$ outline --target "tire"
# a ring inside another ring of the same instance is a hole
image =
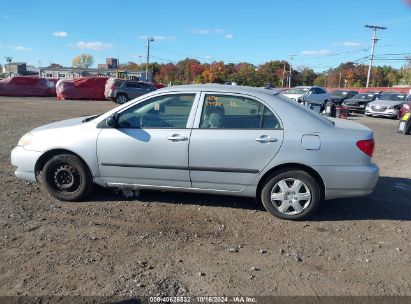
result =
[[[312,215],[317,208],[321,199],[320,188],[316,180],[311,175],[304,171],[295,169],[291,169],[278,172],[269,177],[264,184],[261,191],[261,201],[267,211],[278,218],[290,220],[299,220]],[[271,197],[277,198],[279,200],[272,200]],[[297,199],[299,193],[300,198]]]
[[[127,102],[128,100],[127,95],[125,94],[118,94],[116,98],[116,103],[121,104],[123,104]]]
[[[53,157],[47,161],[42,170],[42,176],[43,184],[50,195],[59,200],[64,201],[78,201],[83,199],[92,192],[93,184],[92,176],[88,168],[81,159],[74,155],[68,154],[60,154]]]

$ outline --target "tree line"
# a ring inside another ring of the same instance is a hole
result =
[[[159,83],[176,85],[180,84],[203,83],[235,83],[239,85],[245,85],[258,87],[268,85],[275,87],[283,87],[288,85],[288,81],[290,74],[290,63],[286,61],[273,60],[260,65],[254,65],[246,62],[234,64],[221,61],[217,61],[212,63],[202,63],[195,59],[187,58],[176,63],[160,63],[154,62],[149,65],[149,69],[152,73],[154,81]],[[352,62],[341,63],[337,68],[331,68],[323,72],[317,73],[313,69],[306,67],[299,67],[295,69],[291,69],[291,86],[304,85],[314,85],[330,87],[364,87],[366,84],[368,65],[364,64],[356,64]],[[372,68],[370,86],[379,87],[385,87],[397,85],[411,85],[411,57],[403,67],[397,69],[387,65],[381,66],[376,66]],[[119,66],[121,69],[130,70],[145,70],[146,65],[133,62],[128,62]]]

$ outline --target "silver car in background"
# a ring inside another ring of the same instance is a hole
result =
[[[82,117],[53,123],[33,130],[23,136],[11,154],[12,164],[17,167],[15,174],[18,178],[33,182],[40,181],[52,196],[62,201],[75,201],[85,199],[92,190],[94,184],[109,188],[132,189],[152,189],[197,192],[255,197],[261,200],[266,209],[275,216],[286,219],[301,219],[313,213],[321,200],[361,196],[371,193],[378,179],[378,168],[371,160],[374,146],[373,131],[355,122],[337,119],[331,121],[280,95],[275,95],[269,90],[236,86],[212,85],[188,85],[157,90],[118,107],[100,116]]]
[[[382,93],[379,99],[368,103],[365,108],[365,115],[369,116],[397,118],[402,105],[406,102],[407,93],[389,92],[391,93]]]

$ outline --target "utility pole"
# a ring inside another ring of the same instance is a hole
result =
[[[150,52],[150,42],[154,41],[154,38],[152,37],[148,37],[147,40],[147,53],[146,70],[146,81],[148,81],[149,60]]]
[[[339,72],[339,77],[338,86],[340,89],[341,85],[341,80],[342,74],[343,73]]]
[[[377,30],[383,30],[388,29],[385,27],[369,25],[365,25],[366,29],[367,28],[373,29],[373,35],[371,39],[372,40],[371,51],[370,61],[368,70],[367,77],[366,88],[370,87],[369,86],[370,78],[371,74],[371,70],[373,62],[374,57],[375,43],[380,39],[376,37]]]
[[[284,87],[285,73],[286,69],[285,71],[286,67],[285,66],[286,62],[284,61],[283,73],[282,80],[282,85],[280,86]]]
[[[39,59],[38,64],[39,74],[39,78],[41,78],[41,63],[42,63]]]
[[[289,78],[288,87],[291,88],[292,76],[292,63],[291,63],[293,59],[294,56],[297,56],[295,55],[288,55],[290,58],[290,71]]]
[[[9,70],[9,78],[11,76],[10,63],[11,63],[13,58],[11,57],[5,57],[7,64],[8,62]]]

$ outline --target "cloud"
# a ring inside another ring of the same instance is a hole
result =
[[[302,55],[313,55],[324,56],[331,55],[332,53],[332,51],[327,49],[323,49],[319,50],[306,50],[301,52]]]
[[[55,32],[54,31],[53,36],[60,37],[67,37],[68,35],[68,33],[64,31],[58,31],[60,32]]]
[[[16,51],[21,51],[26,52],[24,51],[29,51],[32,49],[22,46],[16,46],[10,45],[9,47]]]
[[[343,41],[343,45],[347,47],[355,47],[363,45],[361,44],[363,43],[349,41],[345,41],[344,43]]]
[[[166,36],[160,35],[152,36],[146,35],[143,35],[139,36],[139,39],[147,39],[151,37],[155,39],[154,40],[173,40],[177,39],[173,36]]]
[[[210,33],[210,30],[206,29],[197,29],[199,30],[194,30],[193,33],[196,34],[202,35],[206,35]]]
[[[224,29],[219,28],[216,28],[212,29],[199,29],[193,30],[194,35],[195,34],[202,35],[212,34],[213,33],[222,34],[226,32]]]
[[[227,34],[224,36],[226,39],[230,39],[234,38],[234,35],[233,34]]]
[[[79,42],[76,42],[75,46],[81,49],[100,50],[102,50],[113,47],[112,46],[112,44],[98,41],[87,42],[81,41],[77,41]]]

